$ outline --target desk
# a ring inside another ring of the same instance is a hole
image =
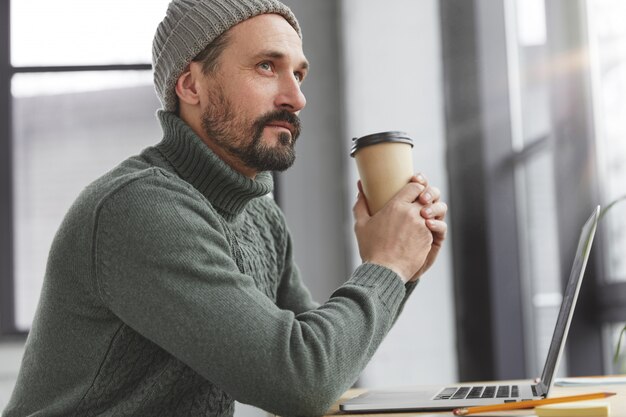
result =
[[[550,397],[555,397],[597,392],[614,392],[618,394],[614,396],[601,401],[609,401],[611,405],[611,417],[626,417],[626,384],[613,385],[600,385],[574,386],[562,387],[554,386],[550,393]],[[425,416],[453,416],[452,411],[442,412],[429,412],[421,413],[415,412],[393,413],[367,414],[351,414],[339,412],[338,404],[342,401],[358,395],[367,390],[363,389],[351,389],[345,393],[337,403],[328,411],[327,416],[337,416],[337,415],[362,417],[369,416],[392,417]],[[516,410],[512,411],[483,414],[476,414],[476,416],[534,416],[533,410]],[[519,383],[522,381],[507,381],[503,383]]]

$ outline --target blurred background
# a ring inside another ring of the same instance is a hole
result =
[[[312,68],[303,89],[308,99],[295,167],[277,176],[275,197],[285,212],[296,244],[296,259],[316,300],[324,302],[359,263],[352,227],[351,207],[355,200],[357,173],[349,154],[350,138],[385,130],[405,130],[415,139],[414,167],[440,189],[449,205],[449,239],[434,268],[424,277],[396,325],[358,381],[359,386],[374,387],[475,380],[533,378],[540,375],[582,224],[596,204],[605,205],[626,193],[626,4],[623,0],[385,0],[284,0],[298,17],[304,33],[304,49]],[[14,385],[29,327],[36,307],[51,239],[72,201],[87,184],[132,154],[159,141],[162,135],[154,113],[160,107],[153,89],[150,68],[152,36],[166,9],[168,0],[0,0],[0,410],[5,406]],[[624,364],[612,360],[620,329],[626,323],[626,206],[618,204],[601,223],[559,375],[600,375],[623,371]],[[236,415],[264,415],[251,407],[238,405]]]

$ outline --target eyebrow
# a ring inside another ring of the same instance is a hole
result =
[[[274,59],[281,60],[286,58],[286,54],[285,54],[281,52],[270,50],[266,50],[268,51],[263,51],[256,55],[257,58],[270,58]],[[304,70],[308,70],[310,66],[308,61],[305,59],[301,62],[300,67],[300,69]]]

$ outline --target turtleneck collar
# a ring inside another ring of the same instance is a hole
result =
[[[211,204],[228,217],[233,218],[243,211],[248,202],[255,198],[263,196],[273,191],[273,180],[270,172],[260,172],[254,180],[247,177],[233,169],[217,156],[193,131],[190,126],[173,113],[160,110],[157,114],[162,126],[164,137],[157,147],[172,165],[180,177],[191,184],[207,198]]]

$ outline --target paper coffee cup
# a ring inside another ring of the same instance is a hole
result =
[[[408,183],[414,174],[413,167],[412,153],[413,141],[406,133],[397,131],[388,131],[369,135],[354,139],[350,155],[355,158],[365,197],[367,201],[370,214],[373,215],[381,209],[402,187]]]

